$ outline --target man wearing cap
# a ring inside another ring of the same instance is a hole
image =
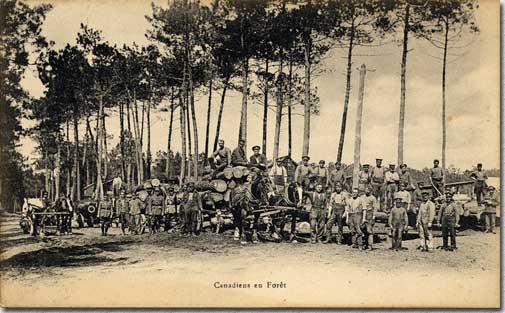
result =
[[[349,227],[352,237],[352,248],[358,248],[363,249],[363,243],[362,241],[363,233],[361,229],[363,222],[364,211],[366,210],[363,199],[359,195],[359,191],[357,188],[353,188],[352,193],[352,197],[346,201],[347,206],[346,209],[347,224]]]
[[[341,163],[337,161],[335,164],[335,169],[330,173],[328,182],[328,186],[330,186],[332,191],[335,190],[335,187],[337,183],[341,185],[341,188],[344,189],[345,183],[345,173],[343,169],[341,167]]]
[[[485,218],[485,222],[486,228],[485,233],[495,233],[496,215],[497,208],[499,207],[499,199],[498,194],[493,186],[487,186],[487,192],[485,193],[483,202],[485,209],[483,213]]]
[[[164,230],[168,232],[171,228],[172,221],[177,220],[177,197],[173,187],[171,186],[170,186],[167,191],[166,201],[165,199],[166,205],[165,223]]]
[[[379,208],[379,204],[376,198],[372,194],[372,189],[370,185],[365,188],[365,193],[362,197],[365,210],[364,209],[363,214],[362,230],[364,234],[364,249],[368,248],[373,251],[374,234],[373,229],[375,221],[375,215]]]
[[[394,194],[398,191],[397,187],[399,180],[399,176],[397,172],[395,170],[395,165],[390,163],[389,167],[389,171],[385,172],[386,192],[386,208],[387,210],[392,207],[394,206]]]
[[[160,188],[156,188],[150,196],[148,197],[147,202],[146,213],[150,221],[150,229],[151,233],[155,233],[159,231],[161,226],[162,217],[165,212],[165,198]]]
[[[315,175],[313,168],[309,166],[308,161],[311,159],[307,156],[302,156],[302,163],[298,165],[295,171],[295,175],[294,176],[295,182],[305,190],[307,190],[309,186],[310,182],[310,177]]]
[[[311,205],[310,216],[311,238],[311,243],[315,243],[320,241],[323,234],[326,216],[327,216],[327,194],[323,190],[322,184],[317,183],[314,191],[306,193],[306,195]]]
[[[192,236],[195,236],[199,234],[198,225],[198,216],[199,212],[203,209],[202,205],[202,201],[200,196],[198,192],[194,188],[194,183],[188,183],[187,189],[187,193],[183,201],[184,205],[185,227],[185,232]]]
[[[410,193],[406,190],[406,186],[407,187],[405,183],[401,182],[399,186],[399,189],[394,195],[395,198],[399,198],[402,199],[402,205],[406,210],[408,212],[410,211],[411,203],[411,197]]]
[[[403,183],[406,185],[406,190],[410,190],[412,185],[412,181],[411,176],[409,170],[408,172],[407,164],[401,164],[399,170],[398,175],[399,173],[399,182],[400,184]]]
[[[343,228],[344,216],[348,198],[347,194],[343,192],[342,186],[338,181],[335,185],[335,191],[331,194],[329,202],[328,211],[328,221],[326,225],[326,237],[325,244],[331,240],[332,229],[335,224],[337,224],[336,244],[343,244]]]
[[[442,248],[447,251],[452,251],[457,249],[456,242],[456,233],[455,228],[459,227],[460,208],[458,204],[453,200],[453,196],[452,192],[447,192],[445,195],[445,203],[443,203],[439,211],[437,221],[442,227],[443,246]],[[451,241],[451,247],[448,246],[448,239],[450,235]]]
[[[384,205],[385,197],[385,174],[387,170],[386,168],[382,166],[382,159],[376,158],[376,166],[372,169],[371,176],[371,185],[373,190],[372,192],[373,194],[379,202],[380,209],[382,210]]]
[[[253,153],[250,158],[250,164],[253,166],[260,166],[266,168],[268,163],[267,159],[265,155],[260,153],[260,146],[256,145],[252,147]]]
[[[121,225],[121,229],[124,236],[126,234],[126,230],[129,226],[130,208],[129,204],[129,200],[128,200],[124,189],[121,189],[120,192],[119,198],[116,202],[115,205],[117,213],[118,211],[119,217],[119,221]]]
[[[408,230],[408,219],[406,211],[402,204],[402,199],[396,196],[395,201],[395,206],[391,210],[389,217],[389,226],[392,231],[392,245],[391,249],[397,251],[402,249],[402,237],[404,230]]]
[[[111,225],[113,210],[114,207],[112,197],[113,193],[111,192],[107,192],[104,199],[98,203],[98,216],[100,220],[101,230],[101,232],[102,236],[106,236],[108,231],[108,229]]]
[[[216,170],[220,171],[221,170],[223,169],[227,166],[231,165],[231,151],[229,148],[225,147],[225,143],[224,140],[220,139],[218,143],[218,149],[211,155],[211,159],[215,160],[216,166]]]
[[[482,197],[486,188],[486,184],[487,176],[482,169],[482,165],[480,162],[478,165],[477,163],[477,168],[470,176],[475,182],[474,186],[474,190],[477,200],[477,202],[478,206],[482,206]]]
[[[130,232],[135,234],[139,234],[140,227],[141,221],[141,213],[144,208],[144,203],[139,199],[138,194],[139,193],[134,192],[132,196],[132,200],[131,200],[129,205],[130,209],[130,222],[131,220]]]
[[[358,176],[358,189],[360,194],[364,194],[366,189],[369,185],[371,181],[371,174],[369,170],[369,164],[363,164],[363,167]]]
[[[240,138],[237,148],[234,149],[231,156],[231,165],[234,166],[247,166],[248,162],[245,150],[245,141],[241,139]]]
[[[439,167],[439,160],[435,159],[433,168],[430,171],[430,181],[433,187],[433,195],[431,195],[435,198],[443,194],[444,190],[443,189],[443,173],[442,168]]]
[[[319,162],[319,166],[315,169],[317,183],[321,184],[324,187],[326,187],[329,174],[328,171],[327,167],[325,166],[325,162],[324,160],[320,160]]]
[[[280,159],[277,159],[275,165],[270,169],[269,174],[271,179],[273,183],[276,187],[276,189],[279,193],[284,192],[285,186],[287,184],[288,180],[287,171],[285,167],[283,165]]]
[[[429,198],[429,192],[422,192],[422,202],[419,207],[419,211],[417,216],[416,227],[418,227],[421,244],[421,250],[424,252],[433,252],[433,242],[432,223],[435,218],[435,205]]]

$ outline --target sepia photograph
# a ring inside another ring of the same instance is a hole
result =
[[[0,307],[17,308],[471,308],[499,309],[501,304],[500,213],[500,2],[491,0],[197,0],[0,0]]]

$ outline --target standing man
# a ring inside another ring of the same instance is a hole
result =
[[[410,190],[414,189],[412,187],[412,181],[410,173],[407,168],[407,164],[402,164],[400,165],[399,174],[399,182],[400,184],[403,183],[406,185],[406,190],[410,191]]]
[[[139,234],[140,227],[141,221],[141,213],[144,208],[144,203],[139,199],[138,194],[134,191],[132,199],[130,203],[130,222],[131,220],[130,232],[135,234]]]
[[[98,217],[100,218],[101,232],[102,236],[107,236],[108,229],[111,225],[113,210],[114,206],[113,205],[112,197],[113,193],[110,191],[108,191],[105,196],[105,199],[99,202],[98,207]]]
[[[304,189],[302,190],[307,190],[309,186],[310,182],[310,177],[314,175],[315,174],[313,169],[310,165],[309,167],[308,161],[310,160],[309,156],[302,156],[302,163],[297,166],[294,177],[296,183]]]
[[[439,160],[435,159],[433,168],[430,171],[430,183],[432,184],[433,188],[433,198],[435,198],[443,194],[444,193],[443,184],[443,173],[442,168],[439,167]]]
[[[320,241],[324,230],[325,220],[327,213],[327,194],[323,190],[322,184],[317,183],[315,190],[307,194],[309,200],[311,204],[310,216],[311,238],[311,243],[315,243]]]
[[[177,220],[178,216],[177,207],[177,197],[173,187],[169,186],[167,193],[166,202],[165,208],[166,206],[165,223],[164,230],[168,232],[171,228],[172,221]]]
[[[360,194],[364,194],[367,187],[370,185],[371,181],[371,174],[369,171],[369,164],[363,164],[363,169],[359,172],[358,179],[358,189]]]
[[[147,206],[150,212],[151,220],[150,226],[151,228],[151,233],[155,233],[159,231],[161,226],[162,217],[165,212],[166,208],[165,198],[161,189],[156,188],[153,193],[148,199],[148,203]]]
[[[371,185],[373,190],[373,194],[379,202],[379,206],[381,210],[383,210],[385,198],[385,178],[386,168],[382,166],[382,159],[376,158],[376,166],[372,169],[371,178]]]
[[[332,229],[336,222],[338,229],[337,231],[336,242],[339,245],[343,243],[343,228],[344,216],[348,198],[347,194],[342,191],[343,189],[341,184],[337,183],[335,186],[335,191],[331,195],[329,203],[328,221],[326,225],[326,238],[325,243],[328,243],[331,239],[332,233]]]
[[[288,180],[287,172],[286,168],[282,165],[281,159],[277,159],[275,165],[270,169],[269,174],[271,179],[276,187],[277,192],[281,193],[284,192],[286,184],[287,184]]]
[[[368,249],[373,250],[373,246],[374,236],[373,228],[375,220],[376,213],[379,208],[379,204],[377,200],[373,194],[372,196],[372,190],[371,186],[367,186],[365,190],[365,194],[362,196],[363,200],[363,204],[365,209],[363,212],[364,213],[363,220],[362,228],[364,235],[364,249]]]
[[[214,163],[214,165],[216,172],[218,172],[222,170],[226,167],[230,165],[231,165],[231,151],[229,148],[225,147],[225,142],[221,139],[218,143],[218,149],[211,155],[210,159],[214,161],[212,164]]]
[[[395,165],[390,163],[389,167],[389,171],[385,173],[386,189],[386,209],[388,210],[394,206],[394,194],[398,191],[397,187],[399,180],[399,176],[397,172],[395,170]]]
[[[234,166],[247,166],[248,162],[245,150],[245,141],[241,139],[240,138],[237,148],[234,149],[231,156],[231,165]]]
[[[268,163],[266,156],[264,154],[260,154],[260,146],[255,145],[255,146],[252,147],[253,153],[253,154],[250,158],[250,164],[253,166],[266,168]]]
[[[453,197],[452,192],[448,191],[445,195],[446,199],[445,203],[441,207],[438,214],[438,223],[442,225],[443,249],[447,251],[452,251],[457,249],[456,242],[456,233],[455,228],[459,227],[459,207],[457,203],[453,201]],[[448,246],[448,241],[449,235],[451,240],[451,247]]]
[[[402,250],[402,239],[403,231],[408,229],[408,219],[406,211],[402,204],[402,198],[395,198],[395,206],[391,210],[389,217],[389,226],[392,231],[392,245],[391,249],[397,251]]]
[[[130,209],[129,200],[128,200],[124,189],[121,189],[119,198],[116,202],[116,210],[118,213],[119,217],[119,221],[121,225],[121,229],[123,234],[125,236],[127,227],[129,227],[129,223]]]
[[[499,205],[499,198],[495,188],[492,186],[488,186],[487,191],[484,196],[483,202],[485,206],[484,214],[485,214],[486,233],[491,233],[495,234],[496,214],[497,209]]]
[[[200,196],[198,192],[194,188],[194,184],[190,181],[187,188],[187,195],[184,200],[185,224],[185,229],[187,233],[192,236],[196,236],[199,234],[198,225],[198,215],[201,211],[203,209],[202,205],[202,201]]]
[[[341,188],[344,189],[345,183],[345,173],[343,169],[341,167],[341,163],[337,161],[335,164],[335,169],[330,173],[328,181],[328,186],[330,186],[332,191],[334,191],[337,184],[340,184]]]
[[[347,224],[351,232],[352,238],[352,247],[355,248],[363,249],[363,244],[362,240],[363,234],[361,227],[363,223],[363,216],[366,209],[364,205],[363,199],[359,195],[359,191],[356,187],[352,191],[352,197],[346,201],[347,205],[346,213],[347,219]]]
[[[415,224],[415,212],[411,212],[411,196],[410,192],[406,190],[406,184],[402,182],[400,184],[399,191],[394,194],[395,199],[400,197],[402,205],[405,209],[410,219],[411,223],[408,224],[413,225]]]
[[[317,176],[316,177],[317,183],[323,185],[321,186],[326,187],[328,183],[328,179],[329,175],[327,167],[325,167],[325,162],[324,160],[320,160],[319,163],[319,165],[315,170]]]
[[[422,192],[422,202],[419,207],[419,212],[418,212],[416,225],[418,229],[421,243],[421,251],[426,252],[432,252],[434,247],[433,246],[433,242],[432,223],[435,217],[435,205],[429,198],[429,192]]]
[[[486,189],[486,181],[488,177],[487,176],[482,169],[482,164],[478,162],[477,166],[477,170],[473,172],[470,176],[475,182],[474,186],[474,190],[477,200],[477,202],[478,206],[482,206],[482,197]]]

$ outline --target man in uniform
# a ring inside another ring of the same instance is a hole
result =
[[[214,161],[215,163],[215,168],[216,172],[218,172],[222,170],[227,166],[231,165],[231,150],[223,145],[225,144],[224,140],[220,139],[218,143],[218,149],[211,155],[210,159]]]
[[[141,219],[141,213],[144,208],[144,203],[139,199],[138,194],[134,191],[130,205],[130,222],[131,220],[130,232],[135,234],[139,234]]]
[[[419,211],[417,217],[416,227],[418,227],[421,244],[421,250],[424,252],[433,252],[433,242],[432,223],[435,217],[435,205],[429,198],[429,192],[422,192],[422,202],[419,207]]]
[[[368,248],[373,251],[373,247],[374,235],[373,228],[375,221],[375,217],[376,213],[379,208],[379,204],[377,200],[373,194],[372,196],[372,190],[371,186],[367,186],[365,190],[365,194],[362,196],[363,200],[363,204],[365,209],[363,212],[364,213],[362,230],[364,234],[364,249]]]
[[[395,206],[391,210],[389,217],[389,226],[392,231],[392,245],[391,249],[397,251],[402,250],[402,237],[404,230],[408,230],[408,219],[406,211],[402,203],[402,198],[397,197],[395,200]]]
[[[317,183],[314,191],[307,193],[306,194],[311,205],[310,216],[311,238],[311,243],[319,242],[323,234],[325,222],[325,219],[327,215],[327,194],[323,190],[322,184]]]
[[[178,216],[177,215],[177,197],[173,187],[171,186],[170,186],[167,191],[167,196],[165,201],[166,203],[165,225],[164,228],[165,231],[169,231],[171,229],[172,221],[177,220]]]
[[[369,164],[363,164],[363,169],[359,172],[358,179],[358,189],[360,194],[364,194],[366,189],[369,185],[371,181],[371,174],[369,170]]]
[[[430,181],[433,187],[433,195],[432,193],[433,198],[435,198],[443,194],[444,190],[443,189],[443,172],[441,168],[439,166],[439,160],[435,159],[434,162],[434,166],[430,171]]]
[[[252,147],[253,153],[253,154],[250,158],[250,164],[253,166],[266,169],[268,163],[267,159],[265,155],[260,153],[260,147],[256,145]]]
[[[147,202],[147,207],[146,212],[150,217],[150,221],[151,233],[155,233],[159,231],[161,226],[162,217],[165,212],[165,198],[161,189],[157,188],[154,191],[152,195],[148,197]]]
[[[362,241],[363,233],[361,229],[361,226],[363,222],[363,213],[366,209],[364,205],[363,199],[359,195],[359,191],[357,188],[353,188],[352,193],[352,197],[346,201],[347,206],[346,211],[347,221],[352,237],[352,247],[355,248],[363,249],[363,243]]]
[[[341,167],[341,163],[337,161],[335,164],[335,169],[330,173],[328,182],[328,186],[332,187],[331,188],[331,191],[334,191],[337,183],[340,184],[342,189],[344,189],[345,183],[345,173],[344,171]]]
[[[242,244],[247,244],[247,237],[246,230],[252,230],[252,243],[259,243],[258,238],[257,231],[259,219],[259,213],[254,213],[254,206],[258,204],[252,195],[251,190],[251,184],[254,179],[254,173],[250,173],[246,178],[242,178],[242,183],[232,190],[231,195],[231,204],[234,216],[235,228],[234,240],[240,239]]]
[[[59,197],[56,201],[54,207],[55,211],[60,214],[56,216],[57,224],[57,232],[56,230],[57,235],[63,234],[72,233],[71,227],[71,223],[73,211],[69,201],[62,192]]]
[[[231,156],[231,165],[234,166],[248,166],[248,162],[245,150],[245,141],[241,139],[240,138],[237,148],[234,149]]]
[[[399,176],[398,174],[395,170],[395,165],[390,163],[389,167],[389,171],[385,173],[386,189],[386,209],[388,209],[394,206],[394,194],[398,191],[397,187],[399,180]]]
[[[341,184],[338,181],[335,185],[335,191],[331,194],[330,198],[329,203],[328,221],[326,225],[326,238],[325,243],[328,243],[331,239],[332,229],[335,224],[337,224],[337,228],[336,244],[343,244],[343,230],[344,216],[348,198],[347,194],[342,191],[343,189]]]
[[[482,197],[486,188],[486,184],[487,176],[482,169],[482,164],[480,163],[478,164],[477,165],[477,170],[473,172],[470,176],[475,182],[474,186],[474,190],[477,200],[477,202],[478,206],[482,206]]]
[[[382,166],[382,159],[377,158],[376,161],[376,166],[372,169],[371,178],[371,185],[373,189],[373,194],[379,202],[380,209],[383,210],[385,193],[385,184],[384,186],[385,178],[386,168]]]
[[[284,192],[286,184],[287,184],[288,180],[287,171],[285,167],[281,163],[280,159],[277,159],[276,164],[271,168],[269,172],[270,178],[276,187],[277,192],[281,193]]]
[[[202,202],[201,198],[199,194],[195,189],[193,183],[188,183],[187,189],[187,193],[184,199],[184,204],[185,226],[185,232],[192,236],[196,236],[199,234],[198,223],[198,215],[203,208],[202,206]]]
[[[119,221],[121,225],[121,229],[124,236],[126,234],[126,230],[129,226],[129,220],[130,214],[129,201],[126,196],[125,190],[121,189],[119,198],[116,202],[116,211],[118,212],[119,216]]]
[[[295,171],[295,175],[294,176],[295,182],[305,190],[307,190],[309,186],[310,182],[310,177],[314,176],[315,174],[313,168],[307,162],[311,159],[307,156],[302,156],[302,163],[298,165]]]
[[[324,187],[326,187],[328,183],[327,181],[329,175],[327,167],[325,166],[325,162],[324,160],[320,160],[319,162],[319,166],[315,169],[316,175],[317,183],[321,184]]]
[[[483,202],[485,206],[484,215],[485,213],[485,222],[486,228],[485,233],[495,233],[496,215],[497,208],[499,207],[499,198],[495,188],[492,186],[488,186],[487,191],[484,196]]]
[[[101,232],[102,236],[106,236],[108,231],[108,228],[111,226],[113,210],[114,207],[112,197],[113,193],[109,191],[109,192],[106,193],[105,198],[101,201],[99,202],[98,207],[98,216],[100,220]]]
[[[442,248],[447,251],[452,251],[457,249],[456,240],[456,233],[455,228],[459,227],[459,223],[460,211],[459,205],[453,200],[453,196],[452,192],[447,192],[445,195],[445,203],[443,203],[439,211],[437,220],[439,225],[441,223],[442,228],[443,246]],[[448,241],[450,235],[451,241],[451,247],[448,246]]]
[[[399,187],[399,191],[397,191],[394,195],[395,198],[400,198],[402,201],[402,205],[405,209],[409,218],[410,223],[408,224],[413,225],[415,224],[415,218],[416,220],[415,214],[416,213],[411,210],[411,196],[410,192],[406,190],[406,184],[402,182],[400,182]]]

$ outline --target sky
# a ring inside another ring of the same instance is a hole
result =
[[[447,164],[463,169],[470,168],[480,161],[487,168],[499,168],[500,109],[499,88],[499,1],[481,0],[475,17],[481,32],[475,35],[466,35],[455,45],[460,46],[450,51],[447,75]],[[352,163],[353,157],[359,74],[357,68],[363,63],[369,70],[366,75],[362,125],[361,162],[374,164],[376,158],[383,158],[385,164],[396,163],[400,94],[400,75],[401,47],[398,38],[388,38],[376,47],[358,47],[353,58],[352,87],[347,118],[347,127],[342,162]],[[441,159],[442,131],[441,109],[442,105],[442,51],[423,41],[411,37],[407,65],[407,81],[404,161],[411,167],[420,168],[431,166],[433,159]],[[150,2],[137,0],[111,1],[75,1],[62,0],[53,2],[54,7],[47,16],[42,33],[60,49],[68,43],[73,44],[81,22],[103,32],[104,39],[119,46],[133,43],[146,44],[145,32],[150,27],[144,16],[152,14]],[[346,49],[334,48],[319,66],[325,71],[312,82],[317,88],[320,99],[320,114],[311,116],[311,137],[309,154],[313,160],[336,161],[345,90]],[[240,117],[241,94],[233,92],[226,97],[221,136],[230,148],[236,147]],[[152,151],[167,150],[168,125],[169,113],[157,112],[152,115]],[[250,100],[248,111],[248,146],[261,145],[263,106]],[[303,108],[299,105],[294,109],[293,124],[293,158],[301,158],[303,130]],[[197,96],[196,111],[200,141],[199,149],[203,152],[208,98],[203,92]],[[26,74],[23,85],[33,96],[40,96],[44,90],[32,68]],[[272,158],[275,112],[273,100],[268,122],[267,157]],[[114,146],[119,141],[119,121],[117,115],[111,113],[107,121],[107,129],[113,136],[111,141]],[[213,142],[220,95],[215,92],[212,105],[210,142]],[[26,137],[21,140],[20,152],[33,159],[36,143]],[[282,121],[280,156],[287,153],[287,117]],[[175,118],[173,144],[176,150],[180,150],[180,133],[178,119]],[[23,121],[25,127],[33,124],[28,121]],[[157,4],[165,6],[165,0]]]

